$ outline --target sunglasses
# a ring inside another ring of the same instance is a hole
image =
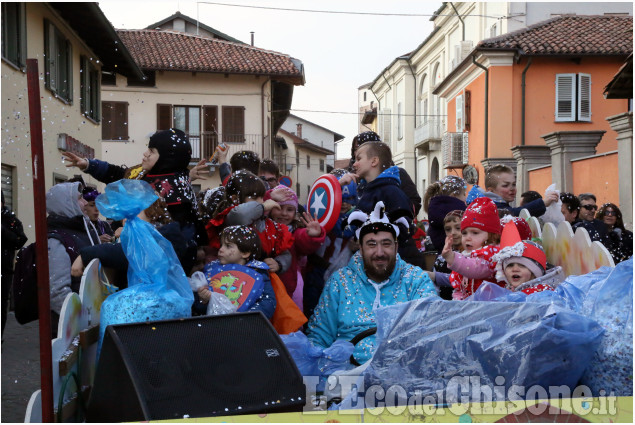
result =
[[[604,216],[616,216],[616,211],[611,210],[608,210],[604,211]]]
[[[278,179],[274,178],[276,177],[267,178],[264,176],[260,176],[261,179],[266,182],[273,186],[277,185],[278,183]]]
[[[585,209],[590,211],[593,210],[597,210],[597,205],[583,205],[582,208],[586,208]]]

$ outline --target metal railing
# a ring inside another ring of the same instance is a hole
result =
[[[424,122],[417,127],[414,134],[415,139],[414,141],[416,145],[426,141],[433,140],[441,140],[441,127],[442,121],[437,118],[430,118],[425,122]]]
[[[221,134],[213,132],[203,132],[199,134],[188,134],[189,140],[192,147],[192,162],[197,161],[203,158],[209,159],[213,154],[220,141],[224,142],[230,148],[230,155],[237,151],[244,150],[255,151],[262,159],[263,151],[263,140],[261,134]]]

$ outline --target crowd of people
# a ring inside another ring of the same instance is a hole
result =
[[[86,159],[69,152],[62,153],[68,167],[76,167],[101,182],[110,183],[122,179],[140,179],[149,183],[160,197],[138,216],[153,225],[171,244],[187,277],[212,265],[236,264],[252,269],[263,276],[263,286],[248,308],[274,321],[276,309],[289,308],[288,298],[304,319],[294,323],[295,330],[300,327],[312,342],[326,349],[337,339],[350,339],[374,326],[376,308],[423,297],[438,296],[447,300],[464,300],[473,294],[485,280],[525,294],[553,289],[558,279],[545,280],[545,276],[557,276],[539,244],[534,241],[527,222],[518,216],[523,207],[539,219],[553,203],[562,202],[561,213],[574,229],[585,227],[593,240],[603,242],[617,263],[632,256],[632,232],[625,229],[620,209],[613,202],[597,207],[595,195],[548,192],[544,197],[534,191],[523,194],[520,207],[511,207],[516,197],[516,176],[511,168],[499,164],[487,170],[484,189],[472,196],[462,178],[450,175],[428,186],[422,200],[406,170],[393,165],[391,149],[372,131],[354,137],[349,168],[331,170],[342,188],[341,212],[333,229],[325,229],[299,202],[294,190],[278,183],[281,175],[275,162],[250,151],[235,152],[228,161],[228,150],[217,150],[222,185],[195,194],[191,182],[203,174],[203,161],[190,170],[191,147],[186,134],[175,128],[153,134],[140,164],[132,167],[117,166],[95,159]],[[78,180],[54,185],[46,196],[49,233],[49,250],[52,329],[55,337],[62,301],[71,290],[77,292],[84,267],[96,257],[117,276],[115,285],[126,288],[127,258],[118,238],[126,223],[100,219],[95,201],[100,192]],[[27,239],[17,235],[22,226],[3,206],[2,222],[3,268],[3,329],[6,310],[5,262]],[[211,285],[195,289],[192,315],[206,314],[213,290]],[[422,206],[429,219],[426,243],[417,248],[414,222]],[[369,360],[375,347],[373,335],[359,343],[354,354],[359,361]],[[424,251],[439,253],[432,269],[426,270]]]

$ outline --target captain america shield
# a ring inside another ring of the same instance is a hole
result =
[[[339,217],[342,202],[341,187],[336,177],[330,174],[325,174],[318,178],[313,185],[309,193],[307,205],[307,211],[316,218],[320,225],[328,232],[334,227]]]

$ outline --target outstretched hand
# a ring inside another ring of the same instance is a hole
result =
[[[453,262],[455,254],[452,248],[453,239],[452,236],[446,236],[445,244],[441,253],[442,256],[446,261],[449,267]]]
[[[89,164],[87,159],[81,157],[71,152],[62,152],[63,160],[70,162],[64,165],[67,167],[71,167],[74,166],[78,168],[83,171],[87,168]]]
[[[203,158],[191,169],[189,173],[191,182],[197,179],[206,179],[209,175],[209,170],[206,165],[207,159]]]
[[[307,231],[307,235],[311,237],[317,237],[321,235],[322,231],[322,227],[319,223],[316,218],[307,212],[304,212],[300,218],[300,222],[306,227]]]

